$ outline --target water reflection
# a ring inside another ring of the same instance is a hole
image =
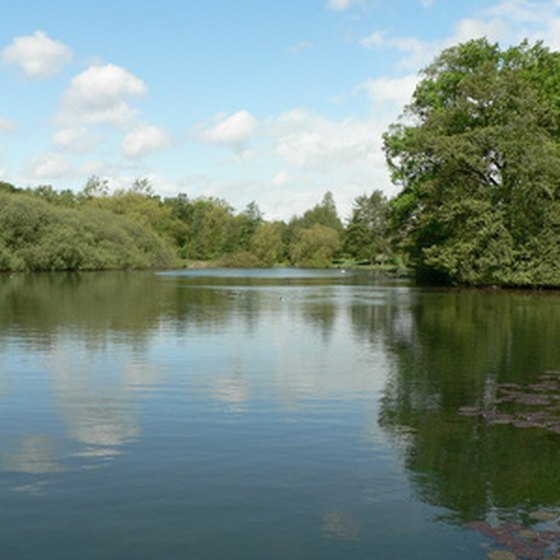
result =
[[[57,472],[64,470],[63,466],[58,461],[59,452],[58,447],[59,442],[55,438],[37,435],[24,435],[21,438],[11,442],[4,442],[4,451],[2,455],[2,465],[4,470],[32,474],[41,474]]]
[[[460,522],[492,518],[526,520],[528,512],[537,507],[556,507],[560,502],[560,456],[558,452],[558,435],[540,429],[522,430],[510,425],[492,424],[479,417],[466,417],[459,414],[462,406],[483,406],[495,399],[498,385],[510,382],[533,384],[543,372],[560,364],[560,349],[554,341],[560,340],[560,298],[554,294],[497,293],[485,292],[422,292],[418,291],[410,305],[410,321],[406,329],[388,329],[393,344],[395,363],[385,388],[379,420],[381,426],[403,444],[405,463],[418,494],[422,500],[448,509],[448,518]]]
[[[117,456],[142,436],[141,418],[146,400],[172,385],[222,404],[226,410],[237,414],[247,412],[249,403],[272,399],[288,410],[298,410],[298,403],[358,394],[373,395],[382,381],[379,375],[353,365],[363,360],[343,338],[331,341],[332,333],[348,329],[347,294],[338,274],[319,272],[289,271],[281,274],[230,277],[217,274],[174,275],[143,273],[56,274],[0,276],[0,350],[11,362],[0,373],[0,388],[13,407],[29,407],[29,387],[39,386],[35,413],[43,415],[35,432],[22,431],[22,425],[14,425],[10,437],[20,439],[15,451],[2,450],[4,469],[21,472],[48,472],[76,468],[75,458],[82,460],[82,468]],[[44,444],[45,431],[54,445]]]
[[[225,528],[241,542],[259,526],[264,534],[284,536],[302,556],[369,557],[372,550],[385,550],[387,557],[416,557],[415,539],[429,548],[430,539],[441,539],[441,559],[450,555],[435,516],[463,535],[463,523],[488,521],[487,534],[505,521],[535,526],[530,515],[540,509],[555,510],[560,503],[560,459],[556,432],[487,423],[485,417],[460,415],[465,406],[489,411],[505,383],[531,384],[560,364],[560,298],[556,295],[467,291],[423,290],[361,274],[205,273],[188,274],[112,273],[75,275],[0,276],[0,350],[3,362],[0,372],[0,464],[12,494],[40,498],[56,492],[68,482],[59,473],[71,471],[77,486],[83,473],[106,473],[105,479],[88,479],[109,505],[114,490],[139,524],[155,508],[177,542],[188,537],[221,558],[230,549],[207,536]],[[460,558],[480,558],[477,540],[475,550],[466,545]],[[93,498],[78,486],[73,489],[86,504]],[[449,543],[457,543],[458,533],[449,532]],[[316,542],[329,540],[328,552]]]

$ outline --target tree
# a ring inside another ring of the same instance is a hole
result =
[[[282,231],[284,224],[280,222],[267,222],[260,225],[255,232],[251,240],[251,251],[263,266],[272,266],[280,261],[283,250]]]
[[[254,200],[246,206],[245,210],[235,217],[232,224],[231,246],[231,250],[235,251],[240,250],[249,251],[251,240],[258,228],[264,221],[262,212]]]
[[[517,285],[560,285],[560,54],[548,51],[540,42],[532,46],[527,43],[501,51],[498,45],[479,39],[445,50],[427,67],[402,120],[392,126],[384,137],[385,151],[394,181],[403,189],[391,204],[392,224],[421,276],[450,283]]]
[[[94,175],[89,177],[83,189],[82,194],[86,199],[89,199],[95,197],[107,196],[109,189],[108,180],[104,179],[100,179],[98,176]]]
[[[233,210],[226,201],[216,198],[200,197],[189,202],[190,210],[184,212],[188,227],[184,252],[184,256],[193,259],[214,259],[227,252],[233,215]]]
[[[309,228],[317,224],[329,227],[339,232],[343,231],[343,225],[338,215],[334,198],[331,192],[327,191],[324,195],[320,203],[316,205],[311,209],[306,211],[301,218],[292,219],[292,226],[298,228]]]
[[[312,225],[312,227],[298,230],[296,238],[290,247],[290,258],[295,265],[316,268],[325,268],[331,266],[333,257],[340,247],[340,234],[335,229],[319,224]]]
[[[387,231],[388,223],[388,200],[380,190],[375,190],[370,196],[364,195],[358,196],[354,201],[352,215],[345,231],[344,248],[349,255],[358,260],[367,260],[373,263],[377,257],[383,258],[389,254],[390,250]]]
[[[324,195],[320,203],[308,210],[301,216],[294,216],[289,222],[283,233],[283,238],[284,246],[288,249],[288,253],[284,256],[293,260],[291,253],[291,248],[301,240],[300,232],[303,230],[308,230],[318,225],[334,230],[341,237],[344,227],[338,215],[335,202],[332,194],[329,190]]]

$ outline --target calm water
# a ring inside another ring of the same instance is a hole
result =
[[[535,384],[546,371],[560,369],[560,295],[509,292],[428,290],[362,273],[279,271],[205,271],[168,273],[0,276],[0,557],[13,560],[116,559],[483,559],[494,548],[512,549],[512,543],[496,543],[496,533],[508,522],[539,531],[560,529],[554,516],[560,505],[560,434],[551,429],[492,422],[461,407],[497,408],[493,401],[502,383]],[[551,536],[538,550],[550,557],[556,545]],[[489,522],[482,532],[471,524],[475,520]],[[533,513],[544,509],[551,519],[536,519]],[[551,393],[552,409],[560,403]]]

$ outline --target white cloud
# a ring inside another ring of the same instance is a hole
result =
[[[15,132],[16,128],[15,123],[12,121],[6,118],[0,117],[0,132],[6,133],[10,134]]]
[[[130,132],[124,139],[122,143],[123,150],[126,156],[130,158],[137,158],[162,149],[166,147],[170,144],[170,139],[164,130],[155,126],[149,125],[142,125]]]
[[[36,179],[57,178],[64,176],[69,172],[70,166],[64,157],[59,154],[53,153],[46,153],[35,159],[29,170],[30,175]]]
[[[506,26],[505,22],[499,19],[466,18],[460,21],[455,27],[453,36],[444,42],[444,46],[447,47],[468,41],[475,38],[486,37],[491,41],[498,41],[506,36]]]
[[[147,88],[143,81],[122,67],[111,64],[104,65],[93,65],[73,78],[62,99],[58,120],[63,123],[70,124],[104,124],[123,125],[132,121],[136,113],[132,107],[127,103],[126,99],[143,95],[147,92]]]
[[[353,5],[360,3],[360,0],[329,0],[327,4],[328,9],[336,11],[343,11],[347,9]]]
[[[289,46],[288,48],[288,52],[292,54],[297,54],[303,51],[314,47],[314,43],[312,41],[308,40],[303,40],[299,42]]]
[[[430,8],[434,5],[435,1],[436,0],[420,0],[420,4],[421,4],[423,8]]]
[[[31,78],[42,78],[49,77],[61,71],[67,63],[71,61],[73,57],[73,52],[68,46],[61,42],[50,38],[47,34],[41,31],[35,31],[34,35],[23,36],[15,38],[11,45],[5,48],[1,54],[1,59],[4,64],[17,66],[21,68],[25,75]]]
[[[527,0],[508,0],[500,2],[484,11],[481,15],[486,19],[503,25],[503,38],[510,44],[518,43],[521,39],[526,38],[533,42],[541,39],[546,45],[555,50],[560,49],[560,3],[556,0],[542,1],[538,2]]]
[[[53,142],[55,146],[71,153],[83,154],[95,148],[100,143],[100,138],[93,134],[86,127],[77,127],[75,128],[67,128],[57,131],[53,136]]]
[[[436,52],[441,48],[441,44],[434,42],[424,42],[414,37],[388,37],[386,31],[382,30],[377,30],[359,41],[360,45],[368,49],[382,48],[393,49],[406,55],[401,60],[399,64],[400,68],[418,68],[428,63]]]
[[[354,162],[367,160],[375,144],[370,123],[349,119],[338,121],[332,121],[322,116],[303,109],[297,109],[281,114],[269,122],[269,131],[276,140],[276,154],[285,162],[298,168],[325,172],[330,169],[335,168],[343,164],[348,165]]]
[[[378,47],[382,47],[387,46],[386,31],[382,30],[377,30],[360,40],[359,42],[363,47],[370,48]]]
[[[224,144],[238,147],[249,139],[255,132],[257,125],[257,119],[245,110],[241,110],[230,116],[222,118],[216,125],[202,132],[199,136],[200,140],[206,143],[211,143]]]
[[[418,80],[416,73],[399,78],[392,78],[382,77],[368,80],[359,86],[358,89],[362,89],[366,91],[375,105],[386,104],[393,105],[395,109],[400,109],[410,101]]]
[[[274,186],[279,187],[283,186],[284,185],[289,181],[291,177],[289,172],[285,170],[279,172],[274,176],[273,181],[272,180]]]
[[[107,162],[103,161],[95,160],[89,160],[82,163],[79,167],[79,172],[88,176],[95,175],[99,176],[106,175],[108,170],[108,166]]]
[[[363,38],[358,42],[365,48],[381,48],[392,49],[404,54],[398,65],[401,69],[413,69],[418,70],[431,62],[442,50],[473,39],[485,37],[490,41],[502,41],[507,35],[507,26],[500,18],[466,18],[458,22],[454,27],[453,34],[442,40],[427,42],[414,37],[403,36],[399,37],[388,37],[386,31],[378,30]]]
[[[536,2],[529,0],[509,0],[496,4],[469,17],[458,21],[453,28],[452,33],[442,39],[433,41],[423,41],[415,37],[407,36],[389,36],[386,31],[376,30],[358,42],[365,48],[377,49],[381,48],[392,49],[403,54],[398,66],[402,68],[418,70],[431,62],[442,50],[470,40],[485,37],[491,42],[499,42],[503,48],[517,43],[526,38],[532,42],[541,40],[552,49],[560,49],[560,1],[554,0]],[[423,4],[429,4],[426,0],[422,0]]]

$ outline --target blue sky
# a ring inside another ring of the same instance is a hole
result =
[[[316,204],[327,190],[332,191],[342,217],[348,217],[354,197],[378,188],[393,196],[397,190],[391,185],[381,149],[381,134],[395,121],[414,89],[419,71],[442,49],[481,35],[506,46],[524,38],[543,40],[552,49],[560,48],[560,0],[461,0],[204,0],[105,0],[68,2],[57,0],[0,0],[3,21],[0,29],[0,178],[24,187],[45,184],[79,191],[92,174],[107,179],[113,188],[127,187],[138,177],[147,177],[160,195],[216,196],[227,199],[238,211],[255,199],[268,218],[287,218]]]

